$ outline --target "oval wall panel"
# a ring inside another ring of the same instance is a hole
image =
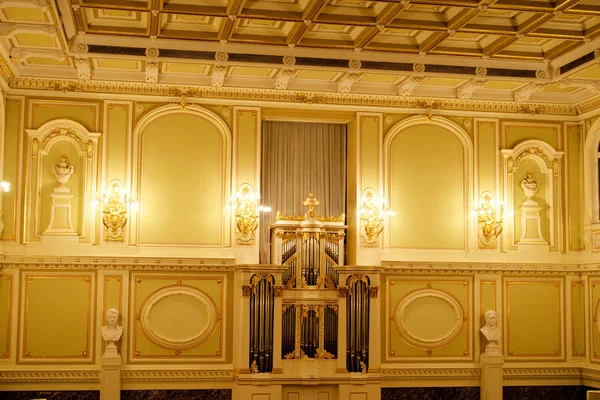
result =
[[[162,288],[156,291],[146,298],[140,310],[140,319],[142,331],[147,338],[160,347],[175,350],[179,350],[192,348],[202,343],[213,333],[218,321],[218,311],[214,302],[205,292],[190,286],[177,285]]]
[[[421,348],[430,348],[442,346],[450,342],[460,333],[464,318],[464,313],[459,302],[446,292],[433,289],[425,289],[410,293],[400,300],[396,308],[395,317],[395,326],[404,340],[414,346]]]

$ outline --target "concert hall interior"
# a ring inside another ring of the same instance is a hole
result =
[[[581,400],[600,391],[600,1],[591,0],[0,0],[0,399],[320,400],[505,399]]]

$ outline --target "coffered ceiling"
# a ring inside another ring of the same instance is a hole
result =
[[[315,93],[332,93],[431,98],[529,102],[577,105],[600,94],[600,16],[600,2],[596,0],[398,0],[379,1],[345,0],[5,0],[0,3],[0,53],[7,62],[0,65],[0,72],[10,86],[47,79],[83,82],[131,82],[150,85],[188,85],[213,88],[246,88]]]

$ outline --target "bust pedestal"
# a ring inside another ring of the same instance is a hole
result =
[[[481,355],[482,368],[481,377],[480,400],[502,400],[502,370],[504,362],[504,357],[501,353],[496,341],[492,341],[485,347],[485,353]]]
[[[106,348],[101,360],[100,391],[100,400],[119,400],[120,398],[121,361],[121,356],[117,353],[117,348],[114,342],[107,342]]]

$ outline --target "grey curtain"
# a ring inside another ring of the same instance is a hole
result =
[[[270,225],[275,222],[277,211],[290,215],[303,215],[308,209],[301,204],[311,191],[321,203],[316,209],[319,215],[328,216],[338,216],[346,211],[346,182],[347,126],[342,124],[266,121],[262,123],[261,204],[272,207],[271,213],[262,213],[260,219],[260,263],[270,263]]]

